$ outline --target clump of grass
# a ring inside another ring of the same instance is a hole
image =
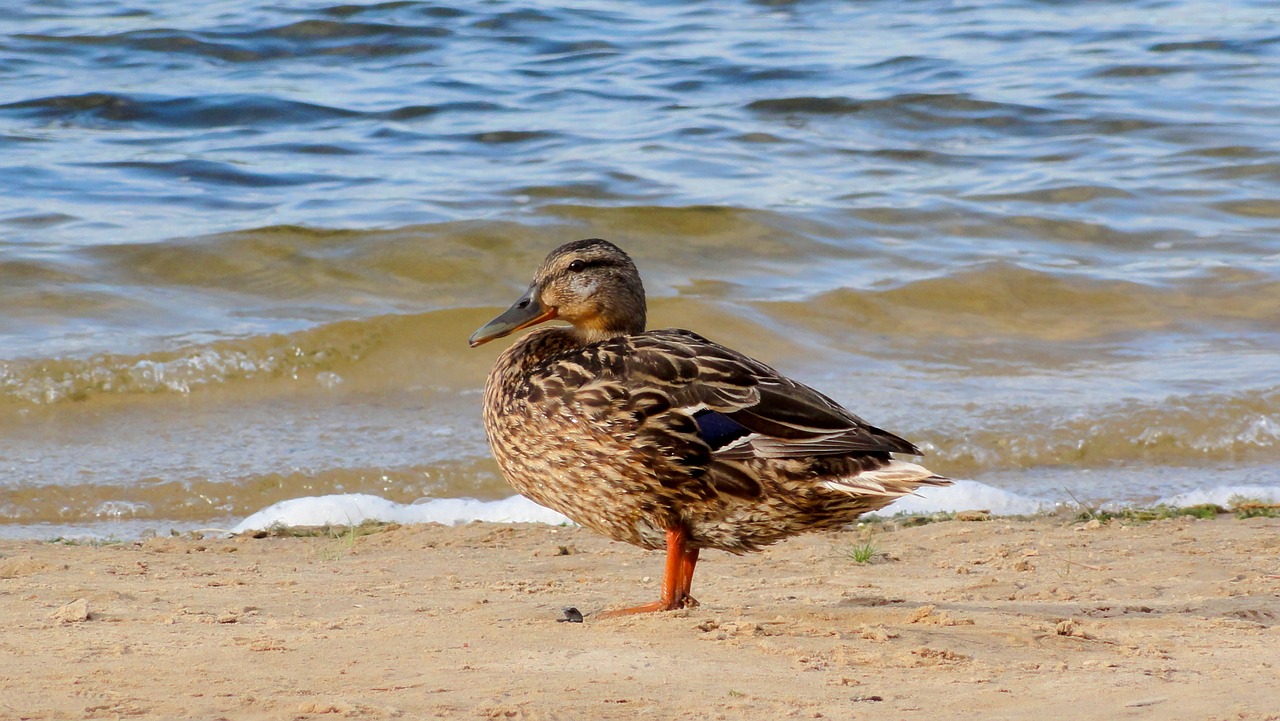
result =
[[[120,545],[123,541],[114,537],[101,538],[97,537],[86,537],[80,538],[59,536],[44,542],[46,543],[70,546],[103,547],[103,546]]]
[[[1228,500],[1229,509],[1235,514],[1237,519],[1256,518],[1256,517],[1273,518],[1280,517],[1280,504],[1272,504],[1266,503],[1259,499],[1233,495]]]
[[[889,532],[911,527],[927,525],[933,523],[945,522],[959,520],[956,512],[913,513],[905,512],[899,512],[891,516],[876,515],[868,515],[860,517],[856,523],[859,528],[872,528]]]
[[[329,524],[318,526],[288,526],[281,523],[275,523],[262,530],[248,532],[249,536],[255,538],[278,537],[294,537],[301,538],[318,537],[334,539],[344,536],[357,537],[393,530],[399,528],[400,524],[392,522],[387,522],[369,519],[357,524],[348,525],[340,524],[335,525]]]
[[[1082,508],[1074,518],[1074,522],[1084,522],[1095,520],[1106,522],[1113,520],[1140,523],[1183,517],[1191,517],[1203,519],[1212,519],[1228,511],[1215,504],[1202,504],[1180,507],[1161,504],[1150,507],[1126,507],[1114,510],[1106,510],[1098,508]]]
[[[1219,514],[1223,512],[1223,509],[1215,504],[1200,504],[1172,509],[1177,516],[1191,516],[1202,519],[1213,519]]]
[[[868,540],[862,543],[854,544],[849,551],[848,555],[851,560],[858,564],[867,564],[879,553],[879,549],[873,542]]]
[[[936,512],[936,513],[912,515],[895,515],[894,519],[899,527],[910,527],[927,525],[933,523],[953,521],[956,520],[956,512]]]
[[[344,556],[354,553],[356,538],[400,528],[400,524],[369,519],[357,524],[327,524],[319,526],[290,526],[280,523],[273,523],[265,529],[246,532],[252,538],[321,538],[333,541],[328,546],[315,552],[318,558],[325,561],[334,561]]]
[[[364,525],[353,524],[345,527],[345,532],[342,526],[328,526],[324,527],[327,532],[327,537],[333,541],[328,547],[318,553],[321,559],[327,561],[335,561],[342,557],[353,553],[357,536],[357,529]]]
[[[1125,507],[1114,510],[1104,510],[1099,507],[1085,503],[1068,491],[1079,510],[1072,520],[1077,523],[1096,520],[1104,523],[1112,520],[1139,523],[1183,517],[1191,517],[1203,519],[1211,519],[1229,511],[1215,504],[1200,504],[1188,506],[1172,506],[1163,504],[1147,507]]]

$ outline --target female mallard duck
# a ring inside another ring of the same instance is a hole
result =
[[[709,547],[741,555],[803,532],[837,528],[923,486],[951,483],[918,465],[893,459],[890,453],[921,454],[912,443],[868,424],[824,395],[751,358],[683,329],[646,330],[646,302],[640,275],[628,254],[603,239],[587,239],[564,244],[547,255],[528,290],[509,309],[471,335],[472,347],[554,318],[569,322],[570,327],[550,327],[529,333],[500,355],[485,384],[483,418],[491,448],[507,480],[521,494],[613,539],[667,552],[660,601],[607,615],[674,609],[697,604],[688,594],[700,549]]]

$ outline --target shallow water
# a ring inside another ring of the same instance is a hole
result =
[[[1280,13],[1267,2],[917,3],[506,4],[209,2],[193,8],[150,0],[102,0],[25,6],[0,19],[0,523],[24,533],[106,521],[205,524],[298,496],[367,491],[401,503],[426,496],[499,498],[509,493],[488,456],[478,419],[479,389],[498,346],[468,350],[466,336],[517,296],[544,252],[565,239],[603,235],[631,250],[644,273],[656,324],[690,327],[778,366],[927,449],[930,468],[1042,499],[1149,500],[1203,486],[1280,485],[1280,105]]]

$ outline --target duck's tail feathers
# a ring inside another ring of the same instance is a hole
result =
[[[920,465],[894,459],[877,469],[864,471],[855,475],[826,480],[821,484],[826,488],[855,495],[868,496],[898,497],[911,494],[921,486],[943,486],[951,484],[951,480],[936,474]]]

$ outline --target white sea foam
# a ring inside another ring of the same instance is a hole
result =
[[[369,494],[342,494],[316,497],[305,497],[281,501],[251,515],[231,529],[232,534],[265,529],[275,524],[291,526],[346,525],[358,524],[366,520],[403,523],[439,523],[451,525],[473,521],[546,523],[554,525],[570,522],[564,516],[536,504],[520,495],[496,501],[483,501],[467,498],[432,499],[410,504],[402,504]]]
[[[1049,501],[1031,498],[978,482],[966,480],[957,480],[950,486],[920,488],[914,495],[901,498],[875,515],[890,516],[901,513],[918,514],[972,510],[987,510],[996,515],[1027,515],[1050,509],[1055,505]]]
[[[246,518],[230,531],[234,533],[265,529],[274,524],[290,526],[347,525],[372,520],[409,524],[434,522],[450,525],[474,521],[542,523],[556,525],[570,522],[566,517],[518,495],[495,501],[484,501],[466,498],[430,499],[411,504],[401,504],[370,494],[345,494],[292,499],[277,503]],[[998,516],[1033,514],[1054,509],[1054,502],[1021,495],[975,481],[957,480],[952,486],[923,488],[915,495],[902,498],[875,515],[918,514],[972,510],[987,510]],[[1175,507],[1211,503],[1228,507],[1233,496],[1256,499],[1269,503],[1280,503],[1280,486],[1242,485],[1203,489],[1164,498],[1157,502]]]
[[[1230,506],[1232,497],[1254,499],[1267,503],[1280,503],[1280,486],[1247,485],[1223,486],[1197,490],[1168,497],[1161,499],[1158,503],[1176,507],[1207,504],[1214,504],[1225,507]]]
[[[439,523],[451,525],[473,521],[546,523],[556,525],[570,522],[563,515],[540,506],[522,496],[512,496],[498,501],[484,501],[463,498],[432,499],[406,505],[368,494],[345,494],[291,499],[277,503],[246,518],[230,531],[234,533],[265,529],[274,524],[290,526],[343,525],[357,524],[367,520],[403,523]],[[918,495],[901,499],[880,513],[887,516],[902,512],[921,513],[984,509],[999,515],[1029,514],[1051,507],[1052,503],[1022,496],[974,481],[957,481],[953,486],[923,488]]]

